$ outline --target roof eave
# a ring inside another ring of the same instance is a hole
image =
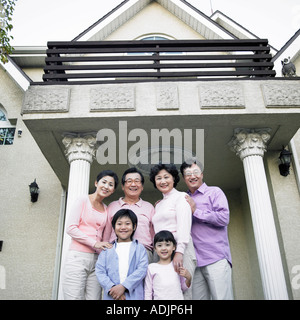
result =
[[[32,81],[14,61],[9,57],[8,58],[8,62],[4,64],[0,61],[1,66],[7,71],[10,76],[24,92],[26,91],[32,82]]]

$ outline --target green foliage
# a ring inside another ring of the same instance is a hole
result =
[[[18,0],[0,0],[0,59],[2,63],[4,63],[8,62],[8,60],[7,56],[12,53],[13,49],[14,48],[10,45],[10,41],[14,37],[9,34],[14,26],[11,23],[12,19],[12,15],[14,10],[15,2]]]

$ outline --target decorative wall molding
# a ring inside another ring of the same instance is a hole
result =
[[[157,110],[178,110],[179,108],[179,102],[178,89],[177,85],[163,85],[165,86],[160,86],[156,87],[156,102]]]
[[[243,160],[245,157],[250,156],[258,155],[263,157],[266,150],[266,144],[270,138],[270,133],[271,129],[267,128],[259,129],[250,129],[238,128],[234,130],[234,135],[229,143],[229,146],[233,152]]]
[[[96,149],[97,140],[96,139],[96,135],[92,134],[74,134],[70,133],[64,135],[62,141],[65,147],[65,154],[70,164],[73,160],[84,160],[90,163],[95,159]]]
[[[115,85],[110,87],[102,87],[94,88],[90,89],[90,111],[110,111],[135,110],[135,86],[128,86],[124,87],[120,86],[116,87]]]
[[[279,83],[281,84],[262,84],[261,86],[263,94],[265,105],[267,107],[280,107],[278,108],[287,107],[300,107],[300,84],[293,84],[293,87],[289,84]]]
[[[243,87],[239,84],[235,84],[232,82],[227,84],[203,85],[199,87],[200,100],[200,104],[201,108],[245,108],[245,104],[243,91]]]
[[[22,113],[46,113],[51,112],[55,113],[60,112],[69,112],[70,88],[57,88],[53,89],[45,88],[36,90],[32,87],[26,92],[25,96],[22,111]]]

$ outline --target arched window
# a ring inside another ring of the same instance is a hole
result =
[[[134,39],[137,40],[177,40],[173,37],[165,34],[157,33],[148,33],[150,34],[145,34],[140,36]]]
[[[0,108],[0,121],[7,121],[7,119],[5,114]]]
[[[15,131],[15,127],[11,125],[10,121],[8,120],[5,112],[1,106],[0,107],[0,145],[9,145],[13,144]]]
[[[150,36],[144,37],[138,40],[169,40],[168,38],[161,36],[153,35],[155,36]]]
[[[135,39],[138,40],[173,40],[175,39],[164,35],[164,36],[156,34],[151,34],[153,35],[147,35],[141,36]],[[128,55],[153,55],[153,52],[148,52],[144,53],[140,52],[138,53],[128,53]],[[182,54],[182,52],[162,52],[159,54],[163,55],[167,54],[169,55],[178,54]]]

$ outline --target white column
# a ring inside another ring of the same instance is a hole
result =
[[[68,185],[68,192],[66,208],[65,223],[65,230],[73,203],[81,194],[88,194],[89,188],[90,167],[95,156],[96,136],[89,134],[85,135],[71,134],[66,134],[62,141],[65,147],[65,154],[70,164],[69,180]],[[63,299],[61,283],[65,260],[71,240],[71,238],[64,232],[61,260],[60,275],[58,299]]]
[[[243,162],[244,169],[252,219],[257,250],[260,270],[265,299],[270,300],[283,300],[288,299],[288,296],[276,230],[271,203],[263,161],[263,156],[266,149],[266,144],[270,137],[269,133],[269,129],[236,129],[233,137],[229,145],[234,152],[240,157]]]

